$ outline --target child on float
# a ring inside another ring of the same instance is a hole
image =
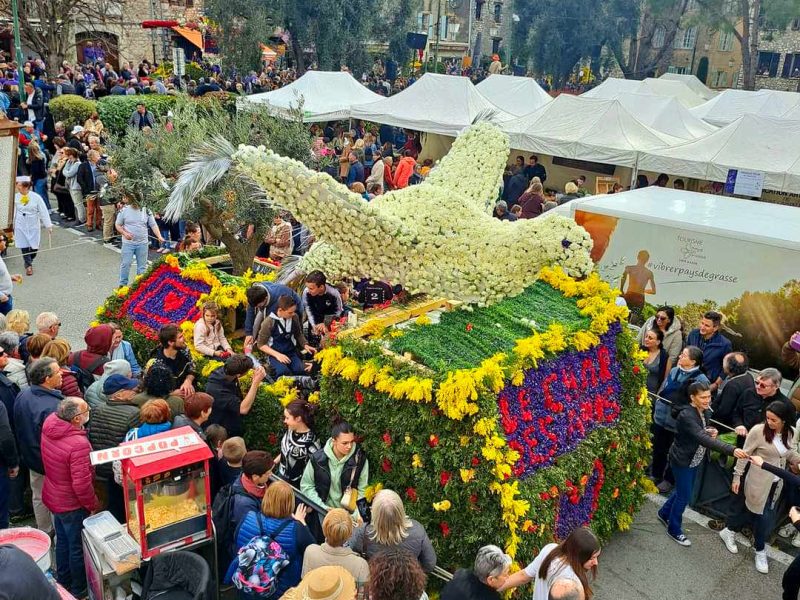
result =
[[[203,304],[202,317],[195,322],[193,333],[193,342],[197,351],[203,355],[223,360],[227,359],[232,353],[232,349],[225,335],[223,327],[219,317],[219,308],[215,302],[209,301]]]
[[[288,295],[279,297],[275,311],[265,318],[258,332],[257,345],[260,350],[268,355],[270,364],[275,373],[275,377],[303,375],[310,367],[304,363],[300,356],[300,352],[304,351],[311,353],[317,352],[315,348],[309,345],[303,334],[299,318],[297,314],[297,304],[294,298]]]

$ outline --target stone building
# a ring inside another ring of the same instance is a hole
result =
[[[764,88],[787,91],[800,91],[800,17],[797,17],[784,31],[772,30],[762,30],[759,45],[759,51],[756,82],[756,89]]]
[[[742,61],[739,42],[732,32],[715,31],[704,26],[692,26],[678,31],[674,41],[672,57],[667,72],[693,74],[710,88],[719,89],[737,87],[740,75]]]

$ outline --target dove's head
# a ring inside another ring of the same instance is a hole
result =
[[[554,217],[551,221],[555,235],[554,239],[561,246],[557,253],[559,257],[556,262],[570,275],[574,277],[580,277],[588,275],[592,270],[594,265],[591,259],[590,254],[593,244],[593,240],[585,229],[577,225],[569,219],[561,217]]]

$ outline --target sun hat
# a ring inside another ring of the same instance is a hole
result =
[[[84,129],[83,127],[79,125],[75,125],[73,128],[71,133],[74,135],[81,133],[85,130]]]
[[[352,600],[356,593],[356,585],[353,577],[345,568],[338,566],[323,566],[308,572],[296,589],[295,598],[299,600]]]

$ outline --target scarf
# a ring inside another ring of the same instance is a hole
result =
[[[27,206],[27,203],[28,205],[30,199],[28,195],[26,194],[21,196],[20,201],[23,206]]]
[[[255,483],[243,474],[240,478],[241,484],[245,491],[250,495],[258,499],[262,499],[264,497],[267,487],[258,487]]]

